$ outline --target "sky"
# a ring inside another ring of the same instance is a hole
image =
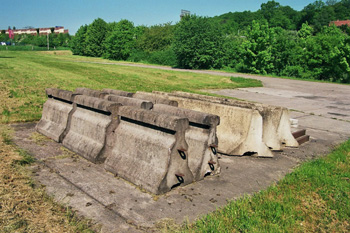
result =
[[[123,19],[131,20],[136,26],[141,25],[149,26],[171,22],[174,24],[179,21],[180,17],[181,9],[188,10],[193,14],[212,17],[230,12],[255,11],[259,9],[262,3],[266,3],[269,0],[174,0],[170,1],[164,0],[0,0],[0,30],[6,29],[10,26],[19,29],[29,26],[37,28],[47,27],[62,26],[69,30],[70,35],[74,35],[81,25],[92,23],[94,19],[101,18],[108,22],[117,22]],[[296,10],[301,10],[307,5],[316,0],[276,0],[283,6],[289,6]]]

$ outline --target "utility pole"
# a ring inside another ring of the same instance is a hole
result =
[[[47,33],[47,50],[49,50],[49,33]]]

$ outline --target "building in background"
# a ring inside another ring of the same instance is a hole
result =
[[[345,25],[346,25],[350,27],[350,20],[345,20],[341,21],[337,20],[338,21],[331,21],[329,24],[329,26],[334,25],[338,27]]]
[[[14,35],[28,34],[35,35],[45,35],[53,33],[58,34],[62,34],[60,33],[67,34],[69,33],[68,29],[64,29],[64,27],[62,26],[54,26],[56,27],[44,28],[38,28],[20,29],[13,29],[12,31]],[[9,30],[2,30],[0,31],[5,31],[6,34],[9,34]]]

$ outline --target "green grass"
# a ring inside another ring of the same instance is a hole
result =
[[[1,118],[0,123],[22,122],[40,120],[43,103],[46,101],[45,88],[53,87],[72,91],[79,87],[84,87],[96,89],[110,88],[123,90],[132,92],[141,91],[151,91],[155,90],[164,91],[172,91],[176,90],[194,92],[204,89],[233,88],[244,87],[261,86],[261,82],[256,80],[239,78],[233,78],[204,74],[199,74],[187,72],[166,71],[164,70],[133,67],[75,62],[73,61],[88,61],[111,62],[100,58],[93,58],[73,56],[70,51],[35,52],[15,51],[0,51],[0,108]]]
[[[231,201],[227,206],[204,217],[193,224],[183,228],[182,232],[316,232],[350,232],[350,140],[336,148],[329,156],[312,161],[303,164],[277,184],[270,187],[266,190],[262,191],[251,196],[247,196],[235,201]]]

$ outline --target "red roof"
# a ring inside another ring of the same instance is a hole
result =
[[[341,21],[337,20],[338,21],[331,21],[329,24],[329,26],[333,25],[333,24],[338,27],[343,25],[347,25],[350,26],[350,20],[345,20]]]

